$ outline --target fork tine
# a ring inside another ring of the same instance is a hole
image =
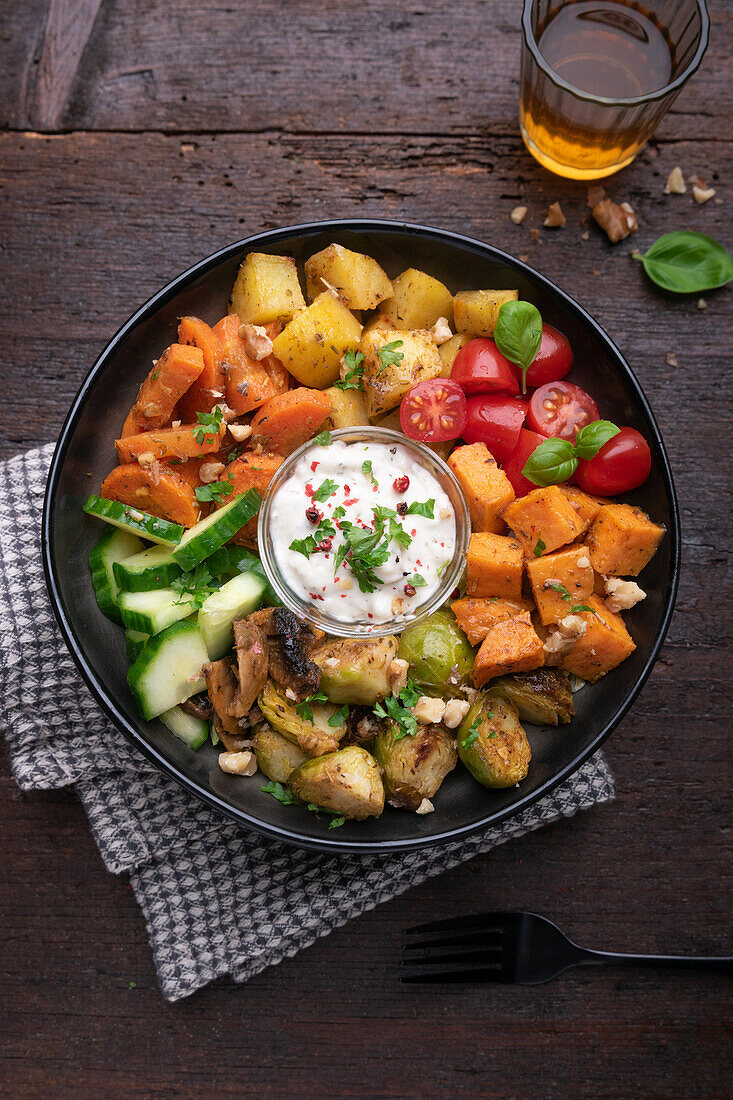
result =
[[[429,973],[423,973],[401,977],[400,982],[406,984],[451,984],[475,982],[480,983],[488,982],[508,984],[509,978],[501,968],[494,969],[490,968],[480,968],[475,970],[466,970]]]
[[[438,966],[452,964],[464,965],[475,964],[483,964],[490,968],[499,965],[491,950],[477,950],[465,952],[456,952],[440,955],[435,957],[429,956],[412,957],[402,960],[400,964],[401,968],[417,966]]]
[[[481,929],[485,931],[502,931],[502,921],[507,914],[496,912],[470,915],[426,923],[405,930],[405,935],[411,935],[453,930],[466,931],[473,929]]]
[[[402,951],[410,951],[429,950],[446,947],[473,946],[481,946],[487,949],[501,950],[501,933],[474,932],[461,936],[450,936],[434,939],[411,941],[403,945]]]

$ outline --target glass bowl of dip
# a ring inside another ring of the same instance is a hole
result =
[[[310,441],[285,459],[268,487],[258,518],[258,540],[261,559],[275,593],[287,608],[327,634],[344,637],[380,637],[397,633],[432,613],[449,599],[464,574],[471,522],[463,492],[448,465],[431,449],[394,430],[372,426],[343,428],[330,433],[330,445]],[[340,524],[351,524],[356,535],[377,523],[374,508],[383,509],[383,535],[377,545],[388,549],[390,557],[371,571],[372,581],[359,581],[359,570],[351,570],[348,559],[335,569],[337,551],[343,540]],[[397,524],[408,538],[389,539],[390,521]],[[322,535],[330,530],[337,533],[324,545]],[[431,517],[427,501],[434,501]],[[295,541],[302,549],[291,549]]]

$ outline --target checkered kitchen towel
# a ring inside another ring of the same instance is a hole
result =
[[[596,754],[571,779],[523,813],[470,838],[426,851],[390,856],[321,855],[268,841],[226,820],[152,767],[105,718],[82,682],[60,636],[47,597],[39,550],[39,534],[43,489],[53,448],[49,445],[0,464],[0,650],[4,682],[0,696],[14,777],[22,790],[76,786],[106,866],[113,873],[127,872],[146,920],[162,992],[170,1001],[183,997],[215,978],[226,974],[240,982],[304,948],[336,926],[415,885],[505,841],[614,797],[613,779],[601,753]]]

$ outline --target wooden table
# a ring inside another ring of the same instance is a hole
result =
[[[463,231],[523,256],[589,308],[625,352],[653,403],[668,443],[680,497],[685,547],[681,589],[672,628],[652,678],[606,748],[619,785],[616,802],[503,847],[360,918],[303,953],[240,987],[222,982],[172,1007],[158,993],[143,922],[126,882],[105,873],[82,811],[72,792],[19,795],[5,766],[2,775],[2,1003],[0,1094],[10,1097],[330,1096],[335,1097],[721,1097],[729,1095],[728,986],[719,975],[577,972],[537,989],[486,987],[416,992],[396,982],[401,929],[412,922],[482,907],[532,908],[557,919],[577,940],[619,950],[714,952],[731,945],[729,874],[730,707],[724,602],[730,554],[730,389],[730,291],[706,294],[707,308],[657,294],[628,255],[675,227],[701,229],[731,245],[731,30],[727,0],[712,0],[713,40],[706,60],[643,156],[607,185],[612,198],[631,201],[641,224],[635,239],[611,247],[587,217],[585,187],[547,175],[524,151],[517,129],[520,0],[409,0],[405,3],[271,0],[179,2],[18,0],[5,8],[0,49],[3,397],[0,422],[3,458],[54,438],[76,389],[106,340],[141,301],[200,256],[259,229],[315,218],[369,216],[414,220]],[[722,201],[696,206],[690,196],[663,196],[664,181],[675,164],[708,179]],[[568,216],[565,228],[530,234],[555,199]],[[530,209],[523,226],[513,225],[509,213],[520,202]]]

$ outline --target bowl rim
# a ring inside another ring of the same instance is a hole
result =
[[[63,423],[49,468],[41,522],[41,546],[44,571],[51,605],[65,642],[89,690],[106,715],[151,762],[212,808],[262,836],[310,850],[361,854],[406,852],[435,846],[466,837],[521,813],[573,775],[598,749],[628,712],[653,668],[667,632],[674,609],[679,580],[680,558],[680,530],[679,509],[671,468],[655,416],[639,382],[617,346],[601,326],[581,305],[544,275],[500,249],[463,234],[418,223],[380,219],[335,219],[299,223],[250,235],[220,249],[180,273],[147,300],[120,327],[101,352],[82,383]],[[296,829],[269,824],[200,786],[142,736],[122,715],[91,667],[62,600],[53,559],[53,513],[60,477],[79,417],[105,363],[132,330],[192,282],[226,260],[258,245],[274,245],[293,236],[314,236],[321,233],[344,231],[379,234],[401,233],[458,247],[516,270],[556,298],[601,343],[647,419],[670,506],[670,573],[661,625],[636,681],[612,716],[591,741],[570,763],[509,807],[485,814],[479,821],[446,829],[427,837],[370,841],[340,840],[334,836],[304,837]]]

